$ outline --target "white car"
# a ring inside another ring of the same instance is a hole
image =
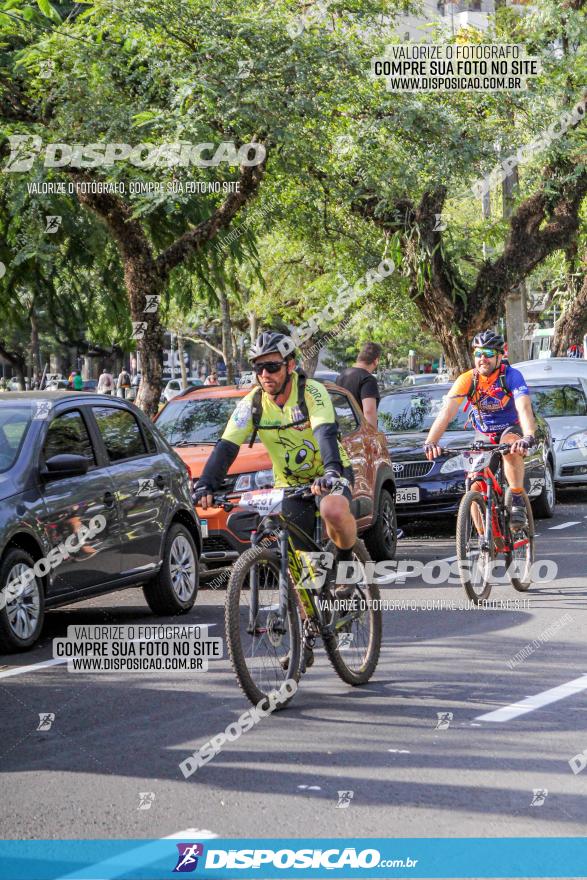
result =
[[[552,432],[555,463],[554,479],[557,486],[587,484],[587,360],[563,358],[529,361],[515,364],[525,378],[531,393],[534,410],[545,418]]]
[[[430,373],[428,374],[414,374],[406,376],[402,383],[403,386],[412,386],[429,385],[435,383],[437,374]]]
[[[183,390],[182,379],[170,379],[168,382],[163,391],[162,396],[165,401],[168,402],[180,393]],[[188,387],[191,388],[202,387],[203,383],[200,379],[192,378],[188,378],[187,383]]]

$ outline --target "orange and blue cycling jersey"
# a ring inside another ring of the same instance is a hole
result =
[[[514,401],[519,397],[530,393],[523,376],[518,370],[508,365],[505,371],[503,385],[500,379],[500,369],[495,370],[488,378],[478,373],[475,394],[471,401],[472,417],[476,430],[485,433],[495,433],[520,422]],[[467,399],[473,384],[475,370],[469,370],[458,377],[449,391],[448,397]]]

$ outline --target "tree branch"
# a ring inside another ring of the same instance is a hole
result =
[[[182,335],[183,339],[191,341],[196,343],[205,345],[218,354],[222,357],[223,361],[225,360],[223,351],[217,348],[206,340],[202,338],[193,337],[183,334]]]
[[[251,200],[257,193],[265,169],[266,159],[257,166],[241,166],[239,191],[230,194],[222,205],[206,220],[201,222],[194,228],[185,233],[156,258],[156,267],[164,278],[169,272],[199,250],[222,229],[227,228],[241,207]]]

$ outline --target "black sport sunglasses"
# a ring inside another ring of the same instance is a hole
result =
[[[265,370],[270,374],[278,373],[282,366],[286,365],[287,361],[282,360],[280,361],[268,361],[261,363],[257,364],[253,364],[253,370],[257,376],[259,375]]]

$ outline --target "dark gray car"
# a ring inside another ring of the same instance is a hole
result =
[[[141,585],[148,604],[157,615],[188,612],[197,596],[202,538],[191,497],[191,482],[185,465],[141,411],[123,400],[90,393],[56,391],[0,394],[0,653],[30,648],[41,633],[45,609],[128,586]]]

